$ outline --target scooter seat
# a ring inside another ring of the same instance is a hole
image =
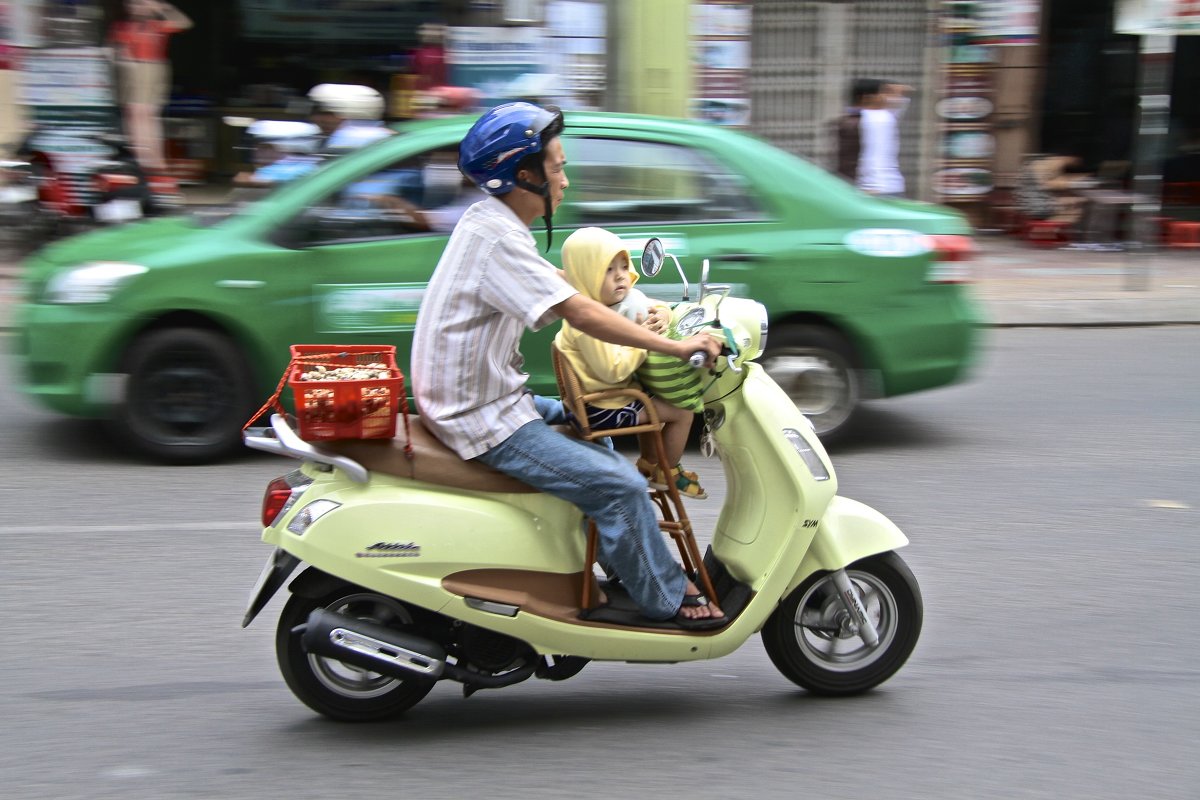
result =
[[[409,415],[413,454],[411,459],[405,454],[406,434],[402,423],[397,425],[397,435],[391,439],[362,439],[321,442],[321,449],[350,458],[368,470],[429,483],[477,491],[507,493],[535,493],[537,489],[475,460],[464,460],[426,429],[417,415]]]

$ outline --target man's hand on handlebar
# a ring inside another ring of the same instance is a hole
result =
[[[706,333],[701,333],[676,343],[677,349],[673,354],[685,361],[689,361],[693,355],[702,354],[706,357],[702,365],[706,368],[711,368],[720,354],[723,342]]]

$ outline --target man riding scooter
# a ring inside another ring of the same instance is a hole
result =
[[[673,621],[681,628],[717,628],[727,621],[721,609],[688,580],[660,534],[656,511],[644,489],[647,483],[629,460],[614,452],[566,437],[549,426],[539,412],[539,402],[525,389],[518,343],[525,328],[536,330],[561,317],[583,332],[610,343],[638,347],[687,359],[700,350],[710,366],[720,351],[720,343],[704,333],[679,342],[661,336],[575,291],[552,264],[540,257],[529,228],[539,215],[545,219],[549,248],[553,214],[568,187],[562,143],[563,115],[557,108],[510,102],[487,111],[472,127],[460,145],[459,169],[489,196],[468,209],[455,228],[424,295],[416,324],[411,359],[415,398],[425,426],[464,459],[476,459],[542,491],[572,502],[596,522],[601,561],[617,575],[646,618]]]

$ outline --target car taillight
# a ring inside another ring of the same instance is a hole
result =
[[[971,237],[963,235],[930,235],[928,237],[932,258],[927,278],[928,282],[946,284],[970,282],[970,272],[965,263],[974,257],[975,246]]]
[[[313,480],[298,470],[270,481],[264,494],[262,506],[262,523],[264,527],[270,527],[290,508]]]

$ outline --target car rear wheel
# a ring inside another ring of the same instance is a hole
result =
[[[815,325],[793,325],[771,335],[771,341],[762,361],[763,368],[784,390],[812,423],[819,437],[826,443],[838,439],[848,428],[860,400],[860,379],[856,366],[857,358],[854,348],[843,336],[829,328]]]
[[[204,463],[228,456],[241,447],[241,427],[254,410],[250,372],[233,342],[220,333],[203,329],[181,328],[153,331],[135,340],[123,360],[123,370],[128,376],[125,397],[111,421],[115,434],[135,449],[158,460],[173,463]]]

